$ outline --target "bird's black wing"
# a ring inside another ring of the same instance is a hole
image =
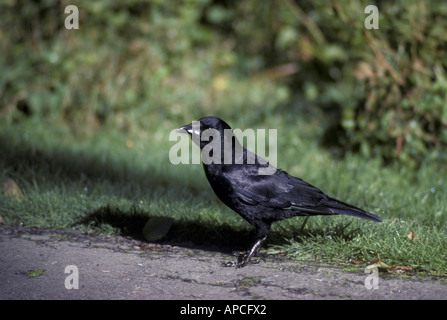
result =
[[[232,172],[230,180],[236,197],[245,204],[253,206],[262,206],[266,208],[277,209],[282,209],[281,218],[299,215],[322,215],[345,214],[376,221],[381,221],[379,217],[355,207],[332,198],[328,196],[319,189],[306,182],[301,179],[291,176],[286,171],[278,170],[272,175],[258,175],[256,170],[245,169],[245,170],[236,170]]]
[[[302,180],[291,176],[282,170],[278,170],[272,175],[259,175],[256,170],[244,169],[246,170],[236,170],[232,171],[229,180],[237,197],[242,201],[247,204],[286,209],[295,206],[310,207],[314,206],[327,196],[322,191]]]

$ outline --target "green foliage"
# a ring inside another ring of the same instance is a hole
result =
[[[79,134],[91,135],[105,126],[114,127],[127,134],[139,135],[149,127],[181,123],[189,122],[205,114],[217,114],[225,118],[234,117],[234,111],[244,106],[248,109],[264,109],[255,115],[261,117],[287,98],[284,89],[277,92],[277,87],[264,80],[250,82],[243,79],[234,71],[237,60],[232,44],[200,22],[204,11],[209,1],[180,1],[177,6],[165,1],[75,1],[80,13],[79,30],[66,30],[63,23],[66,16],[63,5],[57,0],[36,1],[24,7],[19,0],[12,0],[2,6],[1,32],[0,36],[5,45],[1,47],[0,67],[3,71],[0,76],[0,111],[9,122],[18,122],[29,116],[50,126],[66,126]]]
[[[447,117],[446,78],[447,58],[445,54],[447,35],[447,21],[443,18],[447,10],[447,3],[432,1],[405,1],[379,2],[379,30],[368,30],[364,27],[365,13],[366,1],[299,1],[286,0],[257,6],[250,2],[241,2],[235,5],[235,20],[232,25],[237,39],[244,43],[243,51],[260,55],[265,59],[264,67],[284,63],[288,68],[282,69],[282,76],[287,76],[292,67],[292,75],[286,80],[298,93],[291,99],[291,112],[303,104],[294,100],[306,100],[307,108],[321,107],[327,115],[335,117],[328,120],[328,127],[342,127],[342,132],[332,136],[331,144],[339,144],[346,150],[360,151],[367,156],[379,156],[387,162],[396,160],[410,166],[420,165],[431,152],[443,150],[447,145]],[[250,36],[243,30],[251,30]]]
[[[184,0],[175,2],[152,0],[113,1],[107,0],[90,1],[80,0],[72,2],[80,11],[80,30],[64,29],[65,3],[58,0],[43,0],[35,1],[9,0],[1,2],[0,37],[2,44],[0,48],[0,112],[10,121],[20,121],[23,114],[59,124],[64,123],[75,130],[82,126],[87,133],[94,133],[104,125],[115,126],[126,132],[140,132],[146,127],[162,121],[190,121],[205,114],[215,114],[228,118],[238,118],[237,111],[244,107],[244,115],[253,114],[244,120],[253,124],[274,113],[299,115],[300,109],[322,108],[331,145],[341,146],[345,150],[359,151],[367,156],[378,156],[387,161],[397,160],[406,165],[420,165],[431,152],[441,150],[447,146],[446,55],[447,23],[443,16],[447,13],[447,4],[441,1],[404,0],[378,3],[380,18],[379,30],[367,30],[364,26],[366,1],[248,1]]]
[[[395,3],[384,8],[380,32],[365,32],[364,37],[372,54],[364,61],[356,61],[352,69],[353,80],[360,83],[352,87],[360,93],[356,102],[343,110],[343,125],[350,135],[350,144],[357,144],[366,155],[378,154],[387,159],[397,158],[406,163],[419,163],[435,148],[441,149],[447,145],[445,139],[447,127],[445,87],[446,89],[445,70],[447,64],[442,43],[446,42],[447,23],[441,21],[440,17],[447,9],[445,3],[431,3],[411,1],[403,3],[398,7]],[[400,12],[398,19],[393,16],[393,12]],[[429,21],[438,21],[441,23],[429,23]]]

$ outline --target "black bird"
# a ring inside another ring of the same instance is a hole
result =
[[[227,123],[219,118],[210,116],[202,118],[195,122],[181,127],[176,131],[181,132],[186,131],[199,146],[202,151],[202,162],[206,176],[213,190],[220,200],[254,226],[256,230],[256,242],[250,250],[238,257],[238,262],[231,264],[240,267],[245,266],[251,257],[257,254],[262,244],[266,239],[272,223],[287,218],[298,216],[329,215],[345,214],[381,223],[380,217],[330,197],[317,188],[299,178],[293,177],[286,172],[273,167],[265,160],[246,149],[242,147]],[[211,135],[216,141],[210,140],[210,131],[220,135]],[[260,169],[264,171],[260,175]]]

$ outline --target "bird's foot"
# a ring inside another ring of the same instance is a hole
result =
[[[234,267],[239,268],[243,267],[249,263],[251,257],[256,255],[259,251],[262,244],[266,239],[267,236],[263,236],[265,237],[260,238],[249,251],[245,252],[241,252],[238,257],[238,261],[237,262],[231,261],[223,264],[223,266],[228,267]],[[259,263],[260,259],[252,262],[253,263]]]
[[[241,268],[245,266],[249,262],[251,254],[249,253],[251,252],[246,252],[244,253],[240,253],[239,257],[238,255],[238,260],[236,266],[236,268]]]
[[[224,267],[235,267],[237,266],[237,262],[235,261],[230,261],[226,262],[222,262],[221,266]]]
[[[245,266],[248,264],[258,264],[262,261],[266,261],[262,258],[256,259],[251,259],[252,256],[248,252],[239,255],[237,265],[236,263],[236,268],[240,268]]]
[[[243,267],[248,263],[250,256],[250,252],[241,252],[238,257],[237,261],[233,261],[223,262],[222,265],[224,267],[234,267],[239,268]]]
[[[262,259],[254,259],[256,260],[250,259],[249,252],[245,252],[240,254],[237,261],[232,261],[224,262],[222,263],[222,267],[232,267],[241,268],[245,266],[249,263],[252,264],[256,264],[260,263]]]

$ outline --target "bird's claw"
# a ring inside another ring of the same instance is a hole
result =
[[[237,266],[237,262],[235,261],[227,261],[229,262],[224,262],[220,265],[223,267],[235,267]]]
[[[245,266],[248,263],[250,256],[248,252],[244,252],[246,253],[241,253],[238,257],[238,262],[237,260],[236,268],[241,268]]]
[[[234,267],[239,268],[243,267],[248,263],[249,259],[249,253],[247,252],[241,252],[238,257],[237,261],[233,261],[223,262],[222,265],[224,267]]]

